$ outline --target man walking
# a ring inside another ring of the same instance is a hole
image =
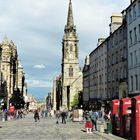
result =
[[[61,114],[62,120],[62,124],[66,124],[66,112],[64,110]]]
[[[99,116],[97,111],[92,112],[94,111],[92,111],[91,116],[92,121],[94,125],[92,126],[96,129],[94,130],[97,131],[97,120]]]

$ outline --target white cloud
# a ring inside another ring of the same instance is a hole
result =
[[[41,87],[45,88],[49,87],[50,89],[50,87],[52,83],[52,82],[41,80],[27,80],[27,82],[28,86],[33,87]]]
[[[45,69],[47,67],[43,64],[40,64],[32,66],[37,69]]]

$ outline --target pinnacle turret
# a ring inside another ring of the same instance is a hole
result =
[[[2,43],[3,44],[9,44],[9,41],[7,36],[4,36]]]

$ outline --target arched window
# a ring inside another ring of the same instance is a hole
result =
[[[70,50],[72,53],[73,49],[73,46],[71,44],[70,46]]]
[[[72,66],[70,66],[69,71],[69,77],[73,77],[73,70]]]

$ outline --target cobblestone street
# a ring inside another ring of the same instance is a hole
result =
[[[106,134],[107,137],[103,136],[105,135],[99,135],[102,133],[96,132],[95,132],[91,134],[87,134],[84,129],[84,124],[81,124],[77,122],[75,123],[71,122],[67,122],[67,124],[56,124],[56,120],[53,118],[41,119],[40,122],[34,122],[32,113],[25,118],[17,120],[12,120],[5,122],[0,122],[0,126],[2,126],[2,128],[0,128],[0,140],[80,140],[78,139],[89,140],[91,139],[96,140],[114,140],[118,140]],[[120,139],[121,138],[117,139],[120,140]]]

